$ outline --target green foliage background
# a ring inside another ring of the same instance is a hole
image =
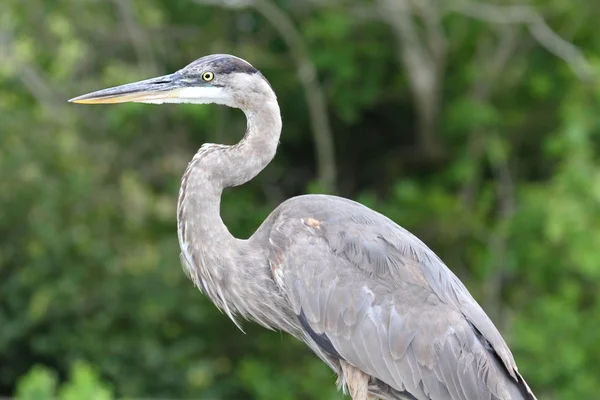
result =
[[[233,234],[247,237],[282,199],[305,192],[331,190],[320,181],[305,91],[297,72],[298,59],[279,29],[257,7],[231,9],[184,0],[4,0],[0,16],[0,395],[25,399],[64,398],[150,397],[230,399],[339,399],[331,372],[300,344],[286,336],[247,324],[244,336],[188,282],[179,265],[174,212],[180,176],[196,149],[204,142],[234,143],[242,136],[245,121],[240,111],[211,106],[123,104],[109,107],[85,107],[66,103],[67,99],[89,91],[171,72],[206,54],[220,52],[238,54],[262,70],[278,94],[285,124],[278,157],[255,181],[225,193],[222,213]],[[593,399],[600,393],[600,252],[600,112],[599,5],[590,1],[542,0],[533,5],[560,36],[577,46],[588,61],[586,77],[566,61],[548,52],[521,23],[496,24],[446,10],[436,0],[422,3],[438,8],[445,49],[437,100],[439,108],[433,129],[436,152],[423,144],[415,99],[393,23],[374,11],[382,1],[334,1],[280,0],[273,3],[293,24],[306,54],[299,54],[314,64],[325,99],[337,157],[336,191],[381,211],[422,238],[457,273],[488,312],[510,344],[520,369],[540,399]],[[417,12],[413,15],[418,34],[426,38],[428,26]],[[498,66],[499,49],[509,43],[510,55]]]

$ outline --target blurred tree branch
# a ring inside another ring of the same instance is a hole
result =
[[[447,10],[455,12],[474,18],[496,24],[519,24],[526,25],[531,35],[538,43],[556,56],[564,60],[578,77],[583,80],[593,79],[593,73],[590,64],[578,48],[554,32],[539,12],[529,5],[499,5],[477,1],[468,1],[457,1],[441,2]]]
[[[585,80],[593,78],[592,69],[585,57],[574,45],[562,38],[551,29],[539,12],[529,5],[499,5],[469,0],[446,1],[432,0],[377,0],[373,6],[357,6],[346,0],[310,0],[314,4],[320,6],[342,5],[361,18],[378,18],[390,25],[398,40],[398,51],[401,61],[404,66],[416,105],[419,123],[419,135],[420,145],[426,157],[438,157],[443,149],[436,133],[436,124],[438,117],[447,46],[446,37],[441,24],[441,18],[448,12],[458,13],[495,24],[519,24],[526,25],[531,35],[539,44],[558,57],[565,61],[580,79]],[[487,91],[480,83],[480,90]]]
[[[496,223],[488,239],[488,246],[490,250],[491,267],[483,282],[484,288],[484,305],[489,315],[501,330],[506,330],[506,321],[502,312],[502,292],[508,260],[508,247],[509,231],[515,210],[515,190],[512,176],[510,170],[506,148],[505,144],[498,135],[494,135],[495,146],[488,148],[487,154],[495,178],[497,201]]]
[[[443,147],[436,133],[436,126],[441,100],[440,96],[447,49],[447,40],[441,24],[442,11],[440,7],[431,0],[376,0],[373,5],[356,5],[346,0],[310,0],[316,6],[342,6],[357,19],[376,19],[384,22],[391,27],[398,44],[397,50],[399,59],[406,72],[411,92],[415,102],[418,122],[418,146],[420,150],[418,156],[412,149],[408,157],[435,159],[443,155]]]
[[[394,32],[398,41],[398,52],[407,73],[410,87],[416,103],[419,125],[419,134],[420,146],[427,158],[436,158],[442,154],[442,146],[436,134],[436,123],[439,110],[441,81],[442,83],[446,51],[446,41],[441,24],[441,17],[438,9],[428,0],[377,0],[378,8],[381,19],[387,22]],[[425,27],[424,33],[420,34],[417,26],[419,18]]]
[[[196,0],[196,3],[206,5],[206,4],[235,9],[247,8],[252,7],[275,27],[288,46],[297,68],[297,73],[304,88],[308,109],[317,159],[318,181],[326,192],[336,193],[336,183],[337,175],[336,160],[332,134],[328,115],[326,102],[324,93],[318,81],[316,69],[310,58],[309,52],[300,33],[289,16],[273,2],[269,0]]]
[[[494,83],[498,82],[498,78],[501,74],[517,48],[521,36],[516,29],[507,27],[500,30],[497,46],[490,51],[490,47],[488,41],[489,38],[485,36],[480,37],[479,40],[476,64],[481,66],[481,71],[477,79],[474,80],[470,93],[471,100],[481,104],[489,102]],[[486,136],[482,127],[477,127],[469,134],[468,145],[470,156],[475,165],[475,169],[472,179],[466,181],[461,191],[461,199],[466,209],[471,209],[474,204],[477,191],[481,178],[482,160],[486,144]]]
[[[488,314],[496,323],[500,329],[505,329],[505,320],[502,314],[502,307],[501,296],[507,259],[507,248],[508,234],[507,229],[514,213],[514,189],[504,150],[499,151],[499,155],[493,157],[489,145],[490,135],[483,126],[477,126],[469,134],[468,145],[469,157],[473,165],[472,177],[464,183],[461,193],[461,202],[466,210],[470,210],[475,207],[477,194],[482,180],[484,155],[487,154],[496,179],[497,195],[498,203],[495,227],[485,234],[492,264],[482,283],[483,291],[483,304]],[[497,46],[491,47],[489,36],[481,36],[478,41],[477,52],[474,64],[480,66],[481,71],[472,84],[469,97],[475,103],[484,105],[489,103],[494,87],[494,83],[499,81],[499,77],[516,51],[522,37],[519,30],[511,26],[503,26],[498,31]],[[495,147],[502,147],[497,142]],[[496,142],[501,141],[496,137]]]

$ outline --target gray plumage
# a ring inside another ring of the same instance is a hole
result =
[[[268,328],[286,331],[304,342],[339,375],[339,385],[357,400],[370,398],[424,400],[481,400],[536,399],[519,373],[512,354],[497,329],[460,281],[429,248],[413,235],[384,216],[356,202],[335,196],[309,195],[289,199],[276,208],[248,240],[233,238],[219,215],[221,194],[224,188],[240,185],[254,178],[274,157],[283,125],[275,94],[265,78],[246,61],[227,55],[212,55],[200,59],[174,74],[91,93],[71,100],[84,103],[135,101],[155,103],[170,102],[215,103],[243,109],[248,121],[246,136],[234,146],[206,144],[195,155],[183,175],[178,204],[178,232],[184,269],[194,284],[239,326],[236,316],[252,320]]]

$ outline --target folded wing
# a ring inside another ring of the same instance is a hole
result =
[[[284,204],[272,227],[270,238],[273,266],[277,282],[310,335],[330,354],[341,358],[397,391],[407,393],[419,400],[526,399],[535,399],[518,372],[512,355],[498,331],[456,276],[417,238],[385,217],[359,204],[341,198],[332,206],[330,200],[320,205],[316,196],[311,208],[303,208],[293,204]]]

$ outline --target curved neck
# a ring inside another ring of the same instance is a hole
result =
[[[207,295],[213,302],[233,319],[232,313],[255,314],[252,310],[241,310],[234,298],[243,298],[245,290],[257,290],[246,285],[244,274],[256,275],[256,270],[267,264],[266,258],[260,249],[249,248],[248,242],[234,239],[220,217],[220,205],[221,195],[224,188],[243,184],[257,175],[274,157],[280,136],[282,123],[278,104],[273,93],[272,98],[254,107],[248,107],[243,110],[247,118],[247,130],[245,136],[238,144],[230,146],[207,144],[200,149],[189,164],[183,176],[178,203],[178,235],[185,267],[194,284]],[[267,286],[259,277],[253,276],[252,282]],[[269,279],[265,267],[264,279]]]
[[[240,185],[247,182],[253,178],[268,165],[275,155],[281,131],[282,124],[278,102],[274,99],[263,103],[259,106],[243,110],[247,119],[247,127],[246,134],[240,142],[232,146],[209,144],[203,145],[190,162],[183,176],[181,186],[178,205],[178,219],[182,222],[197,225],[193,232],[208,230],[222,239],[226,239],[230,236],[220,217],[220,200],[223,189]]]
[[[247,120],[247,130],[243,139],[236,145],[227,147],[223,150],[224,156],[221,163],[213,164],[213,172],[217,173],[223,188],[241,185],[251,180],[268,165],[275,155],[280,137],[282,124],[279,106],[275,99],[262,104],[259,108],[244,110]]]

